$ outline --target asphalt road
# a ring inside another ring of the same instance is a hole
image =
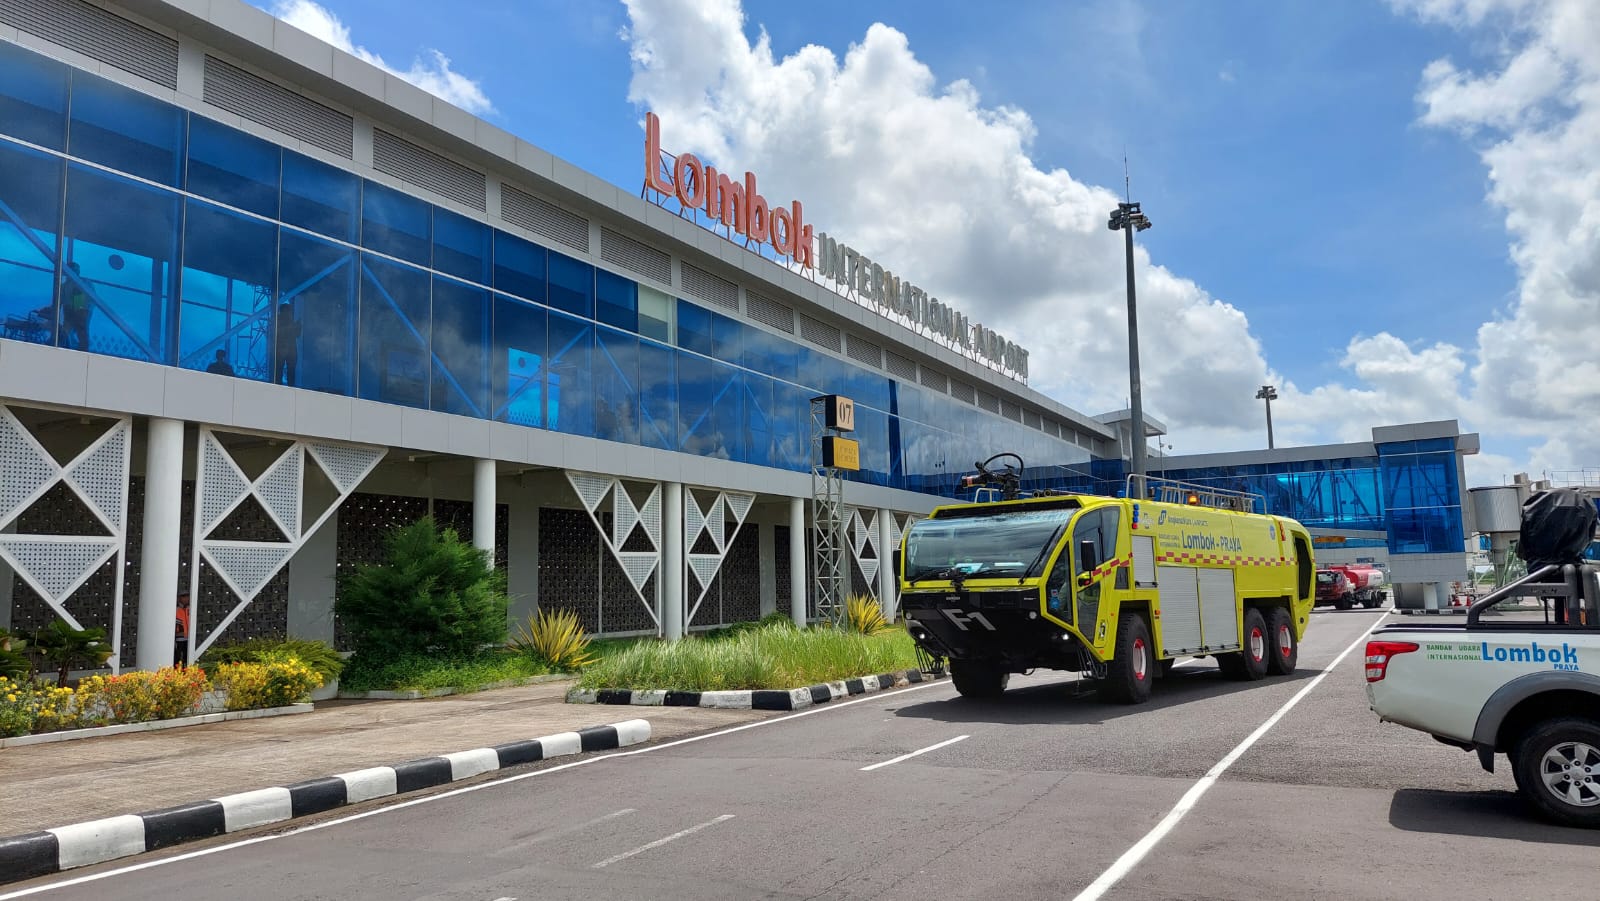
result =
[[[1012,690],[996,702],[966,702],[945,681],[831,705],[689,740],[525,773],[515,778],[316,822],[240,845],[237,835],[140,859],[140,869],[106,865],[10,889],[92,879],[43,892],[50,899],[433,899],[792,898],[975,899],[1073,898],[1090,886],[1104,899],[1328,899],[1596,898],[1594,853],[1600,834],[1545,825],[1525,814],[1508,773],[1484,774],[1472,756],[1400,727],[1379,725],[1365,706],[1359,646],[1242,753],[1233,752],[1381,618],[1370,611],[1317,612],[1295,676],[1245,684],[1224,681],[1207,660],[1186,664],[1158,686],[1153,702],[1137,707],[1107,706],[1060,674],[1013,677]],[[1234,759],[1213,783],[1201,779],[1230,754]],[[1173,825],[1172,811],[1186,796],[1193,806]]]

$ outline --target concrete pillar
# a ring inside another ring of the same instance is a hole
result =
[[[309,536],[289,564],[287,630],[290,637],[324,641],[333,646],[335,639],[334,617],[335,587],[337,573],[338,515],[336,511],[317,531]]]
[[[897,547],[894,543],[894,512],[887,509],[880,509],[877,514],[879,535],[877,540],[879,558],[878,593],[881,609],[886,620],[893,622],[896,616],[898,578],[893,566]]]
[[[795,497],[790,500],[789,520],[790,530],[789,558],[790,562],[790,610],[793,621],[797,627],[804,628],[807,624],[806,561],[805,557],[806,537],[805,498]]]
[[[756,527],[758,531],[759,589],[760,616],[764,617],[775,612],[776,606],[775,528],[773,524],[762,522],[751,523],[747,521],[744,528]]]
[[[136,660],[138,669],[151,671],[173,665],[180,553],[181,503],[183,464],[184,423],[177,420],[151,417],[148,427],[145,473],[145,486]]]
[[[509,500],[507,584],[510,601],[508,608],[508,626],[513,632],[528,621],[536,612],[538,604],[539,536],[539,508],[531,491],[523,490],[515,493]]]
[[[474,463],[473,494],[473,546],[488,554],[492,566],[495,562],[496,512],[496,488],[497,470],[496,461],[489,459],[476,459]]]
[[[674,482],[663,484],[663,532],[661,570],[661,624],[663,637],[669,641],[680,640],[684,634],[685,597],[684,592],[684,531],[683,484]]]

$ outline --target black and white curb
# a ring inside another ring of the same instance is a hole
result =
[[[672,706],[793,711],[845,697],[942,678],[915,670],[907,670],[785,690],[674,691],[670,690],[598,689],[571,689],[567,696],[567,702],[643,706]]]
[[[651,730],[648,721],[636,719],[609,725],[350,772],[279,787],[266,788],[149,812],[106,818],[0,839],[0,883],[14,882],[335,809],[342,806],[447,784],[497,770],[566,755],[616,749],[649,741]]]

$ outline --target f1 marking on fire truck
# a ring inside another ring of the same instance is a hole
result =
[[[967,613],[945,607],[942,612],[954,625],[963,631],[969,631],[967,623],[974,622],[980,624],[989,631],[995,631],[995,626],[980,612]]]

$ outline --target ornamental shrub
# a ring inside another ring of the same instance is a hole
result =
[[[344,660],[333,647],[322,641],[295,638],[275,639],[263,638],[213,645],[202,655],[200,662],[203,666],[212,667],[226,663],[258,663],[281,659],[280,655],[288,655],[307,665],[322,678],[322,684],[326,684],[339,676],[344,666]]]
[[[511,642],[511,647],[544,663],[557,672],[574,672],[592,663],[595,659],[590,650],[590,641],[576,613],[570,610],[541,611],[529,620],[527,625],[520,628]]]
[[[336,602],[336,610],[350,635],[358,656],[397,657],[419,653],[466,657],[486,645],[505,641],[508,602],[503,574],[496,570],[483,552],[460,540],[453,529],[438,530],[431,516],[395,530],[385,538],[385,559],[381,563],[360,567],[345,580]]]
[[[135,723],[174,718],[191,713],[196,709],[204,692],[211,687],[205,671],[198,667],[169,667],[152,672],[138,671],[112,676],[93,676],[81,681],[77,693],[77,708],[86,714],[100,715],[113,724]]]
[[[322,677],[305,663],[286,654],[266,662],[223,664],[216,667],[213,679],[215,686],[228,692],[226,706],[229,711],[275,708],[305,702],[312,691],[323,684]]]

